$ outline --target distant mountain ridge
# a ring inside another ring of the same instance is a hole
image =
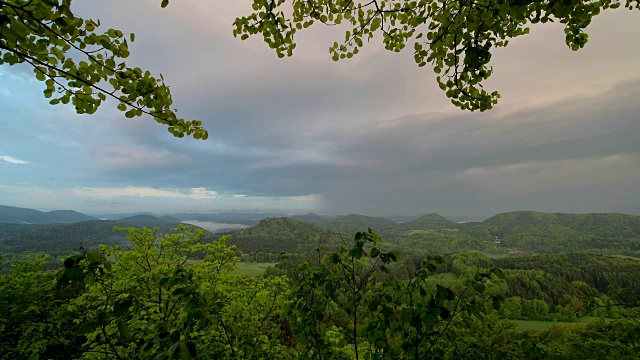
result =
[[[130,223],[138,223],[142,224],[151,223],[159,223],[157,222],[179,224],[180,220],[176,218],[168,216],[169,217],[160,217],[149,215],[137,215],[133,216],[123,218],[119,219],[115,221]]]
[[[71,210],[58,210],[46,212],[31,209],[0,205],[0,223],[25,224],[65,224],[91,220],[98,220],[97,218]]]
[[[279,213],[254,213],[232,212],[222,212],[220,213],[203,214],[197,213],[174,213],[170,215],[184,221],[189,220],[221,222],[239,221],[256,223],[261,219],[282,217],[286,215]]]
[[[388,216],[384,216],[385,219],[393,221],[400,223],[405,223],[410,222],[416,220],[419,216],[396,215],[395,215],[392,215]]]
[[[183,222],[179,219],[175,217],[168,215],[164,215],[166,216],[159,216],[159,219],[161,219],[170,223],[179,223]]]
[[[201,221],[255,225],[238,231],[225,231],[233,237],[229,244],[235,244],[243,251],[279,252],[307,251],[324,242],[339,239],[349,239],[355,233],[370,228],[382,236],[385,241],[396,246],[445,253],[463,250],[474,250],[504,254],[513,249],[527,252],[548,253],[579,251],[589,251],[615,255],[626,255],[640,257],[640,216],[610,213],[575,214],[526,211],[515,211],[499,214],[480,222],[456,223],[436,213],[426,214],[408,222],[397,222],[381,217],[373,217],[354,214],[338,216],[323,216],[312,213],[287,217],[278,216],[255,220],[269,213],[238,213],[200,214]],[[113,244],[125,242],[124,233],[113,231],[113,226],[159,227],[164,233],[181,222],[180,216],[194,217],[198,214],[183,214],[156,216],[141,213],[112,221],[98,220],[90,216],[73,211],[55,211],[47,212],[0,205],[0,252],[66,249],[73,244],[83,243],[92,246],[102,243]],[[243,219],[232,219],[238,215]]]
[[[295,220],[304,221],[318,224],[319,223],[323,223],[329,221],[330,219],[329,217],[325,217],[314,213],[307,213],[309,214],[299,215],[292,215],[291,218]]]
[[[137,215],[132,217],[116,220],[92,220],[66,224],[16,224],[0,223],[0,253],[7,252],[44,251],[69,250],[78,249],[81,243],[86,249],[95,248],[100,244],[112,245],[127,245],[126,232],[113,229],[117,226],[125,228],[130,227],[143,227],[153,228],[158,227],[161,232],[168,233],[173,228],[177,227],[179,223],[166,221],[163,219],[147,215]]]

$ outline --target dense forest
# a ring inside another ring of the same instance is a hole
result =
[[[211,242],[205,231],[182,225],[178,230],[166,235],[150,229],[128,228],[129,247],[103,247],[100,252],[86,252],[66,258],[57,271],[42,271],[43,259],[22,261],[12,266],[9,274],[0,275],[0,355],[1,359],[131,359],[136,358],[307,359],[533,359],[634,358],[640,349],[638,307],[640,264],[638,259],[589,254],[532,255],[494,259],[473,251],[448,255],[403,256],[385,247],[383,240],[373,232],[358,232],[338,249],[319,250],[316,255],[282,261],[275,270],[262,277],[251,277],[234,272],[239,256],[236,246],[229,246],[229,235]],[[267,222],[270,230],[302,235],[312,232],[329,236],[334,234],[311,224],[299,228],[300,221],[280,219]],[[520,331],[511,320],[555,320],[556,324],[542,331]],[[320,242],[331,238],[308,238],[309,244]],[[255,235],[265,236],[264,228]]]
[[[368,228],[374,229],[391,241],[401,238],[414,246],[420,246],[420,242],[426,242],[425,247],[432,248],[440,243],[461,242],[461,246],[451,246],[447,249],[442,247],[436,251],[445,253],[466,250],[475,250],[491,252],[507,252],[511,248],[513,253],[519,252],[554,253],[576,251],[590,251],[604,254],[617,255],[640,256],[640,216],[621,214],[606,214],[602,213],[584,214],[548,213],[527,211],[520,211],[499,214],[481,222],[456,223],[436,214],[428,214],[409,222],[399,223],[384,218],[353,215],[332,217],[306,216],[300,217],[332,230],[349,233]],[[493,248],[488,244],[499,244],[498,249]]]
[[[637,216],[614,214],[591,214],[581,215],[519,212],[500,214],[478,223],[456,223],[433,213],[401,223],[382,218],[355,215],[327,217],[312,214],[290,218],[265,218],[253,227],[217,234],[177,223],[178,217],[137,215],[113,221],[90,220],[69,224],[0,224],[0,329],[0,359],[238,358],[243,359],[436,359],[485,358],[489,359],[590,358],[634,358],[640,349],[640,259],[626,254],[635,254],[632,246],[638,238],[640,223]],[[238,271],[238,263],[273,262],[262,276],[248,276]],[[348,235],[348,230],[381,226],[380,236],[370,230]]]
[[[4,260],[5,264],[13,264],[21,259],[28,258],[32,259],[44,255],[48,256],[48,260],[43,266],[47,269],[58,268],[61,258],[78,252],[81,248],[87,251],[97,251],[101,244],[127,246],[126,232],[117,229],[133,226],[155,228],[162,232],[168,232],[180,224],[179,220],[170,218],[161,218],[150,216],[134,216],[113,221],[107,220],[95,220],[83,221],[67,224],[24,224],[0,223],[0,254]]]

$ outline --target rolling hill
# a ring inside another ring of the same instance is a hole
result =
[[[361,231],[365,231],[369,228],[380,234],[384,234],[387,230],[398,227],[399,224],[393,221],[380,217],[372,217],[361,215],[351,214],[349,215],[337,216],[319,224],[326,228],[334,231],[352,235]]]
[[[98,220],[97,218],[71,210],[58,210],[46,212],[25,208],[0,205],[0,223],[25,224],[65,224],[91,220]]]
[[[260,221],[258,225],[244,229],[228,232],[216,234],[216,236],[223,235],[231,235],[231,239],[228,242],[229,245],[236,245],[238,249],[244,252],[259,252],[274,253],[287,252],[292,253],[312,251],[319,246],[334,243],[348,237],[312,223],[300,221],[289,218],[268,218]]]
[[[164,233],[177,226],[179,223],[171,223],[155,217],[146,215],[133,216],[135,217],[116,220],[93,220],[67,224],[0,224],[0,253],[10,253],[41,252],[78,249],[81,243],[86,249],[95,248],[100,244],[113,245],[127,245],[126,232],[114,230],[114,226],[123,227],[141,227],[145,226],[150,228],[157,227]]]
[[[300,215],[293,218],[269,218],[261,220],[254,226],[238,230],[219,233],[231,235],[230,245],[235,245],[244,252],[262,252],[276,254],[282,252],[311,252],[319,245],[349,243],[354,233],[371,228],[383,237],[384,245],[410,252],[447,253],[472,250],[492,254],[532,252],[546,254],[577,251],[640,257],[640,216],[620,214],[573,214],[518,211],[499,214],[481,222],[459,224],[433,213],[424,215],[410,222],[400,223],[379,217],[372,217],[352,214],[344,216],[326,217],[315,214]],[[130,227],[159,227],[162,232],[167,232],[178,224],[179,220],[172,216],[158,217],[140,214],[117,220],[92,220],[66,224],[36,224],[0,223],[0,253],[6,254],[37,253],[50,253],[58,251],[76,251],[82,243],[85,248],[94,248],[99,244],[126,244],[125,233],[113,230],[113,226]],[[6,219],[16,219],[15,214],[32,221],[69,221],[75,217],[82,218],[84,214],[63,211],[46,213],[29,209],[0,207],[0,214]],[[223,216],[233,216],[229,213]]]
[[[398,227],[402,229],[409,230],[415,230],[438,229],[447,229],[458,228],[459,224],[449,220],[438,214],[434,213],[429,213],[431,214],[426,214],[412,221],[400,224]]]
[[[330,218],[321,216],[317,214],[313,213],[308,213],[310,214],[300,215],[294,215],[290,217],[295,220],[309,222],[317,224],[328,222]]]
[[[498,214],[482,222],[462,224],[460,231],[468,235],[482,240],[489,241],[498,237],[504,246],[515,248],[528,249],[543,253],[552,253],[572,251],[598,250],[607,253],[640,256],[640,216],[608,213],[581,214],[549,213],[525,211]]]

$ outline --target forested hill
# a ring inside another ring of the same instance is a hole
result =
[[[137,217],[113,221],[109,220],[95,220],[79,222],[71,224],[0,224],[0,253],[48,252],[53,251],[78,249],[81,243],[87,249],[94,248],[100,244],[114,245],[127,243],[125,232],[114,230],[114,226],[125,227],[157,227],[163,232],[168,232],[179,225],[178,223],[171,223],[155,217],[149,216]]]
[[[440,215],[435,213],[426,214],[407,222],[399,222],[381,217],[373,217],[354,214],[332,217],[325,217],[311,213],[309,214],[292,216],[291,218],[302,221],[311,222],[332,230],[348,234],[353,234],[359,231],[365,231],[369,228],[380,234],[384,235],[391,231],[410,230],[429,230],[454,229],[460,227],[458,223],[451,221]]]
[[[524,211],[499,214],[482,222],[462,224],[461,231],[471,236],[482,240],[489,241],[497,236],[505,247],[528,249],[546,253],[564,252],[580,250],[597,249],[606,253],[631,255],[636,256],[640,255],[640,216],[621,214],[598,213],[594,214],[580,214],[548,213]]]
[[[604,213],[586,214],[549,213],[526,211],[519,211],[498,214],[482,222],[456,223],[434,213],[424,215],[413,221],[401,223],[378,217],[369,217],[355,214],[330,218],[312,214],[295,217],[300,220],[310,221],[324,228],[349,235],[371,228],[388,242],[404,247],[429,251],[446,253],[471,250],[483,251],[491,253],[522,252],[553,253],[579,251],[589,251],[613,255],[626,255],[640,257],[640,216],[621,214],[610,214]]]
[[[455,222],[451,221],[440,215],[435,213],[427,214],[422,216],[415,220],[397,225],[402,229],[411,230],[416,230],[439,229],[449,229],[458,228],[459,224]]]
[[[291,216],[292,219],[302,221],[319,224],[322,223],[328,222],[331,218],[321,216],[317,214],[313,213],[308,213],[310,214],[300,215],[295,215]]]
[[[98,220],[97,218],[74,211],[70,210],[59,210],[47,212],[44,212],[32,209],[0,205],[0,223],[25,224],[64,224],[92,220]]]
[[[295,253],[312,251],[320,245],[324,245],[332,243],[348,237],[312,223],[300,221],[289,218],[269,218],[260,221],[258,225],[249,228],[218,234],[215,236],[224,235],[231,235],[231,239],[228,242],[229,245],[235,245],[244,253],[254,252],[277,253],[283,252]]]
[[[575,231],[592,233],[597,236],[610,236],[618,234],[634,236],[640,235],[640,216],[624,214],[610,213],[573,214],[561,213],[550,213],[527,211],[520,211],[497,214],[481,223],[488,226],[494,226],[506,230],[516,229],[524,227],[536,227],[545,226],[556,227],[558,226],[567,228]]]
[[[350,234],[354,234],[360,231],[365,231],[370,228],[377,232],[382,234],[388,230],[397,227],[399,223],[380,217],[373,217],[351,214],[350,215],[338,216],[325,222],[319,223],[322,226],[335,231]]]
[[[179,219],[175,217],[168,215],[164,215],[166,216],[160,216],[159,219],[163,220],[170,223],[181,223],[183,222]]]

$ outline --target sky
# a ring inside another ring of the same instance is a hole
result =
[[[45,210],[72,209],[92,214],[150,211],[157,213],[239,211],[317,212],[322,214],[415,215],[434,212],[452,216],[489,216],[501,212],[521,210],[582,213],[609,212],[640,214],[640,40],[640,11],[609,10],[596,17],[588,29],[589,43],[577,53],[566,47],[562,25],[550,24],[532,27],[531,34],[512,40],[507,48],[495,50],[491,63],[495,73],[484,87],[501,92],[502,98],[493,110],[481,113],[461,111],[452,105],[437,85],[433,71],[415,66],[412,52],[390,53],[375,39],[352,59],[333,63],[328,49],[347,28],[317,26],[296,35],[298,44],[293,57],[281,59],[258,38],[241,41],[232,37],[233,19],[250,12],[251,1],[173,1],[163,10],[159,0],[74,1],[75,12],[87,18],[100,19],[103,26],[137,34],[127,64],[162,74],[170,87],[181,117],[202,120],[210,136],[206,141],[174,137],[150,118],[126,119],[109,100],[93,115],[77,115],[71,107],[49,105],[31,69],[23,66],[0,66],[0,204]]]

